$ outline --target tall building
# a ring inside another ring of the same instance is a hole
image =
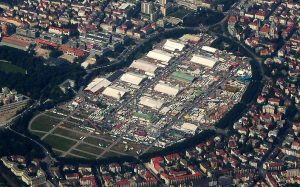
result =
[[[152,21],[156,21],[158,19],[160,11],[158,10],[154,11],[152,11],[154,12],[150,14],[150,20]]]
[[[153,2],[145,2],[145,1],[141,3],[141,12],[145,14],[149,14],[153,13],[153,9],[154,7]]]
[[[172,10],[172,8],[173,8],[171,3],[167,3],[169,4],[162,5],[160,8],[161,12],[163,16],[167,16]]]
[[[163,6],[167,4],[169,1],[170,0],[158,0],[158,3]]]

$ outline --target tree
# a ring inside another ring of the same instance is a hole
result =
[[[17,91],[34,99],[40,99],[38,98],[46,99],[51,98],[55,100],[56,98],[61,99],[61,97],[57,97],[58,95],[63,96],[64,93],[54,92],[54,88],[61,84],[64,80],[69,79],[75,80],[75,82],[79,82],[85,74],[85,71],[77,64],[63,63],[59,65],[55,66],[48,66],[44,65],[44,59],[35,57],[23,51],[11,48],[5,47],[0,47],[0,59],[6,60],[17,66],[21,67],[27,71],[27,74],[21,74],[11,73],[0,71],[0,87],[8,87],[12,89],[16,89]]]
[[[57,58],[62,55],[63,55],[63,52],[56,49],[55,49],[51,50],[51,51],[49,55],[50,57]]]

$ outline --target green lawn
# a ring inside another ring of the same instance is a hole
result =
[[[68,128],[73,129],[77,126],[73,124],[68,122],[64,122],[61,126]]]
[[[47,133],[37,132],[32,132],[34,131],[30,132],[34,135],[39,136],[37,137],[41,138]]]
[[[68,154],[64,157],[69,158],[83,158],[81,157],[78,155],[79,156],[75,155]]]
[[[72,116],[82,119],[87,119],[88,117],[88,115],[81,113],[83,114],[79,113],[76,113]]]
[[[193,11],[188,9],[182,8],[181,7],[179,8],[175,11],[169,14],[168,16],[177,17],[175,18],[183,19],[183,17],[184,17],[188,14],[195,12]]]
[[[0,60],[0,71],[2,71],[8,73],[18,73],[25,74],[26,72],[26,70],[20,67],[10,63],[10,62],[4,60]]]
[[[78,140],[84,135],[82,135],[78,133],[73,132],[69,130],[60,128],[56,128],[53,133],[53,134],[57,134],[67,137],[77,140]]]
[[[73,118],[69,118],[68,121],[79,124],[81,124],[83,123],[79,120]]]
[[[48,111],[44,113],[50,116],[52,116],[56,118],[61,118],[61,119],[65,118],[65,116],[58,114]]]
[[[96,138],[98,137],[98,136],[104,139],[114,141],[115,138],[108,134],[106,134],[99,132],[101,134],[97,134],[93,136]]]
[[[135,155],[133,156],[137,155],[138,150],[139,151],[143,151],[148,147],[146,146],[141,144],[137,144],[133,142],[127,141],[127,143],[128,144],[121,143],[121,142],[112,147],[111,150],[116,151],[122,152],[129,155]],[[125,148],[127,144],[127,150],[126,152],[125,149]]]
[[[49,135],[42,141],[44,141],[50,145],[54,148],[60,150],[65,151],[69,150],[72,146],[76,144],[76,141],[74,141],[64,138],[53,135]]]
[[[116,153],[112,152],[107,152],[102,156],[105,158],[112,157],[114,157],[123,156]]]
[[[58,157],[62,155],[62,152],[54,150],[53,151],[56,157],[57,155]]]
[[[32,130],[36,130],[43,131],[47,132],[51,130],[54,126],[60,122],[60,120],[44,115],[42,115],[38,117],[32,122],[31,127]]]
[[[76,149],[91,153],[98,155],[100,155],[103,151],[102,149],[95,147],[85,144],[81,144],[77,146]]]
[[[97,158],[93,155],[88,154],[77,150],[72,150],[71,152],[72,154],[87,158],[88,159],[93,159],[93,160]]]
[[[88,137],[84,139],[84,143],[85,142],[92,144],[96,146],[99,146],[100,143],[102,146],[102,147],[106,147],[110,145],[110,143],[106,141],[99,139],[91,137]]]
[[[56,110],[57,112],[68,115],[69,113],[70,115],[70,111],[66,110],[62,108],[57,107]]]
[[[163,148],[157,147],[153,146],[155,147],[151,147],[147,152],[147,153],[151,153],[152,152],[161,150]]]

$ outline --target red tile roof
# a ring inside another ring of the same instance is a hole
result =
[[[70,29],[62,28],[50,26],[49,29],[50,31],[50,29],[59,31],[65,33],[70,33]]]
[[[44,40],[40,39],[36,39],[35,42],[38,43],[45,45],[47,45],[55,47],[59,47],[59,45],[52,42],[51,42]]]
[[[82,57],[86,55],[86,52],[82,50],[77,48],[74,48],[64,45],[63,45],[58,48],[64,52],[71,53],[75,55],[75,56]]]
[[[23,47],[28,47],[30,44],[30,42],[23,40],[13,37],[3,37],[2,42],[4,42],[15,45]]]

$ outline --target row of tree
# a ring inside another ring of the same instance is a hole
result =
[[[189,14],[184,17],[183,20],[183,25],[185,26],[192,27],[196,27],[200,25],[198,24],[208,25],[212,25],[219,22],[224,18],[224,14],[219,12],[216,12],[210,9],[200,9],[193,13]]]

